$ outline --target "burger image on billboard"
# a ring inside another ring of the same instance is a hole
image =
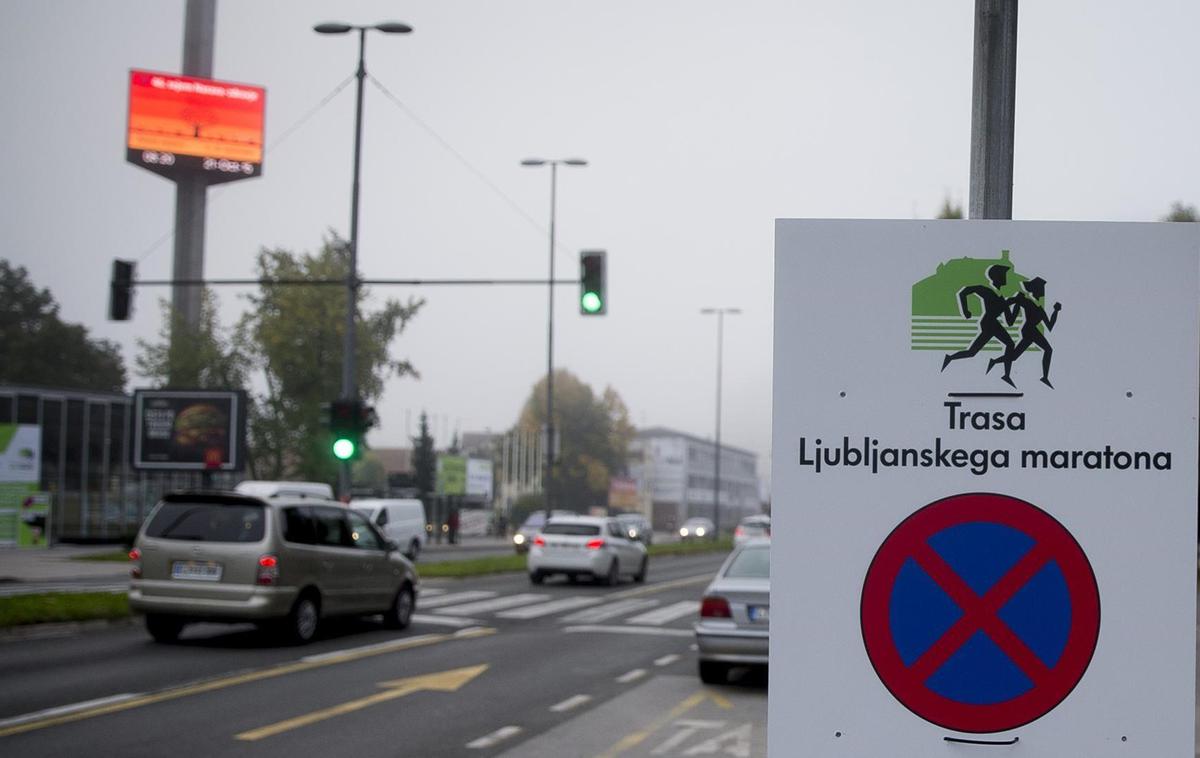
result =
[[[228,415],[214,405],[207,403],[195,403],[185,407],[176,414],[173,429],[173,439],[181,457],[203,460],[205,450],[214,447],[225,448],[228,436]]]

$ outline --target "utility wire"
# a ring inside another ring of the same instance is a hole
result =
[[[350,74],[295,122],[285,130],[269,144],[264,147],[263,153],[264,157],[272,151],[277,148],[341,93],[355,78],[355,74]],[[172,228],[157,239],[139,255],[136,260],[139,264],[154,253],[166,242],[174,238],[176,229]],[[214,201],[221,196],[224,187],[216,187],[208,200]]]
[[[548,235],[548,229],[539,222],[479,169],[474,166],[466,157],[437,132],[409,106],[400,99],[372,74],[368,73],[367,77],[378,90],[416,124],[453,156],[470,172],[490,189],[527,222],[543,235]],[[556,248],[562,248],[561,239],[556,241]]]

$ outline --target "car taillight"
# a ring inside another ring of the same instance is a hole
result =
[[[135,547],[130,551],[128,555],[131,562],[130,569],[130,574],[131,578],[138,579],[142,578],[142,566],[141,561],[142,555],[141,550]]]
[[[734,537],[742,537],[745,535],[745,531],[742,526],[738,526],[735,530]]]
[[[546,543],[544,539],[540,534],[533,540],[533,545],[540,547],[544,547]]]
[[[258,566],[256,578],[256,584],[261,585],[275,585],[279,577],[278,558],[274,555],[262,555],[258,560]]]
[[[714,596],[703,597],[700,612],[701,618],[731,618],[732,616],[730,607],[728,602],[725,598]]]
[[[599,549],[605,547],[605,539],[600,538],[589,540],[586,544],[586,549]]]

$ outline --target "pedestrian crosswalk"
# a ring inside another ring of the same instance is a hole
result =
[[[553,595],[541,593],[524,593],[502,594],[498,592],[481,590],[448,591],[440,588],[427,588],[422,591],[418,606],[422,618],[434,623],[458,623],[458,619],[483,619],[489,616],[499,619],[526,620],[554,617],[562,624],[594,624],[602,622],[619,622],[633,626],[656,627],[686,620],[689,624],[699,612],[699,602],[693,599],[664,604],[658,599],[643,597],[617,597],[610,599],[603,595]]]

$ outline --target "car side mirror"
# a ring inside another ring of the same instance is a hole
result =
[[[400,550],[400,546],[394,541],[389,539],[384,541],[385,548],[389,552],[396,552]]]

